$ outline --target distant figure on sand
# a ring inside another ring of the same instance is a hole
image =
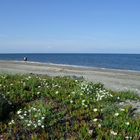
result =
[[[24,57],[24,61],[26,62],[27,61],[27,57]]]

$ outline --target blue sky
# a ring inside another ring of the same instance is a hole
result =
[[[16,52],[21,53],[83,53],[140,53],[140,0],[0,0],[0,53],[12,53]]]

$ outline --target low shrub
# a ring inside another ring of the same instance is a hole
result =
[[[4,119],[8,118],[8,116],[12,108],[12,106],[11,102],[7,100],[3,94],[0,94],[0,121],[4,120]]]

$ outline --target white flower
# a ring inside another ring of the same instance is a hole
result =
[[[82,100],[82,103],[86,102],[84,101],[86,100]]]
[[[94,130],[90,130],[88,131],[90,135],[92,135],[93,131]]]
[[[35,108],[31,108],[34,110],[32,111],[37,111],[37,109]]]
[[[131,124],[129,122],[125,122],[126,126],[127,125]]]
[[[31,79],[31,76],[28,76],[29,79]]]
[[[117,97],[118,101],[120,98],[121,97]]]
[[[75,94],[74,90],[73,92],[70,93]]]
[[[41,123],[41,120],[38,120],[38,123]]]
[[[98,124],[98,127],[101,128],[101,124]]]
[[[83,107],[85,105],[83,101],[82,104]]]
[[[115,136],[117,135],[117,132],[115,132],[112,130],[111,129],[110,133]]]
[[[41,94],[39,93],[41,92],[37,92],[37,95]]]
[[[44,125],[41,125],[42,128],[44,128]]]
[[[35,123],[34,125],[35,129],[37,126]]]
[[[118,116],[119,116],[119,113],[116,113],[113,115]]]
[[[127,136],[124,138],[128,139],[132,139],[132,137]]]
[[[19,115],[22,111],[20,110],[16,112],[18,113],[17,114]]]
[[[71,100],[70,103],[73,103],[73,100]]]
[[[27,123],[27,126],[31,126],[30,122],[28,125]]]
[[[55,94],[58,94],[60,92],[56,91]]]
[[[41,117],[42,120],[46,119],[44,118],[46,117]]]
[[[85,105],[86,109],[88,106],[89,105]]]
[[[96,118],[92,120],[95,122],[97,122],[98,119]]]
[[[41,126],[41,123],[38,123],[38,126]]]
[[[22,115],[26,116],[28,114],[25,113]]]
[[[125,111],[125,109],[121,108],[120,107],[120,111]]]
[[[24,119],[24,116],[20,116],[22,115],[18,116],[21,118],[19,119]]]
[[[12,121],[7,124],[11,125],[15,123],[14,120],[10,120]]]
[[[110,97],[113,97],[112,93],[111,95],[110,93]]]
[[[14,120],[11,120],[11,123],[14,124],[15,123]]]
[[[96,112],[97,112],[97,108],[94,108],[93,111]]]

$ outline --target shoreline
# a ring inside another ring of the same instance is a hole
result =
[[[114,90],[131,90],[140,94],[140,72],[138,71],[121,70],[111,69],[98,68],[88,67],[83,67],[67,65],[56,64],[48,63],[33,62],[27,61],[29,62],[19,61],[6,61],[0,60],[0,73],[19,74],[26,74],[30,73],[47,75],[52,76],[74,76],[83,77],[85,80],[93,82],[100,82],[104,84],[106,88],[108,88]]]
[[[80,69],[93,70],[108,71],[120,72],[124,72],[125,74],[125,72],[136,73],[140,74],[140,71],[136,70],[122,69],[115,69],[111,68],[97,67],[88,66],[74,65],[64,64],[50,63],[41,62],[35,61],[26,61],[28,62],[23,61],[11,60],[0,60],[0,64],[2,61],[2,63],[6,62],[7,64],[7,62],[14,63],[19,63],[23,64],[27,63],[28,64],[32,64],[32,65],[34,64],[44,66],[42,65],[46,66],[50,66],[63,67],[76,69]]]

